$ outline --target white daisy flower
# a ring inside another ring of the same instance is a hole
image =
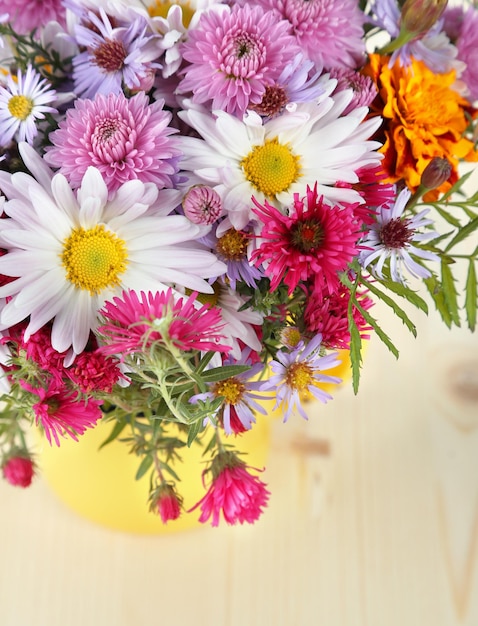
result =
[[[38,131],[36,124],[37,120],[45,119],[45,113],[57,113],[57,109],[48,105],[56,100],[56,92],[51,87],[48,81],[44,78],[29,65],[24,75],[19,69],[15,78],[9,74],[5,87],[0,85],[0,145],[7,146],[14,137],[19,141],[26,141],[31,144]]]
[[[404,218],[403,214],[411,194],[408,189],[403,189],[398,196],[392,207],[383,206],[378,210],[375,222],[360,243],[362,250],[359,256],[360,265],[382,280],[384,266],[389,259],[390,278],[396,282],[405,283],[403,270],[405,269],[413,276],[419,278],[427,278],[431,276],[431,272],[413,258],[433,261],[440,261],[439,257],[434,253],[417,247],[413,242],[420,242],[436,238],[439,234],[431,229],[419,233],[419,229],[432,225],[432,220],[425,218],[430,209],[421,210],[418,214]]]
[[[52,346],[61,353],[72,346],[75,353],[81,353],[87,343],[90,332],[97,327],[97,313],[107,300],[127,289],[154,291],[171,286],[212,293],[212,288],[206,280],[224,273],[226,267],[194,240],[204,234],[204,227],[196,225],[180,215],[165,215],[165,203],[169,202],[169,212],[180,202],[180,194],[168,189],[163,195],[155,185],[134,180],[125,182],[109,200],[106,185],[99,171],[92,167],[87,170],[80,187],[75,194],[62,174],[54,175],[31,147],[22,142],[20,152],[28,168],[36,178],[19,172],[12,175],[0,171],[0,187],[8,198],[3,210],[9,218],[0,220],[0,246],[8,251],[0,260],[0,273],[17,279],[0,288],[0,298],[12,297],[0,313],[0,330],[5,329],[29,317],[25,340],[52,319]]]
[[[190,175],[189,184],[204,183],[214,188],[222,198],[230,223],[238,230],[244,228],[251,218],[251,195],[262,204],[265,199],[279,208],[290,205],[294,193],[305,194],[306,184],[313,188],[317,181],[318,193],[330,202],[363,202],[358,192],[353,189],[334,186],[338,181],[352,183],[358,182],[356,171],[364,165],[378,164],[382,157],[377,151],[381,143],[368,140],[381,123],[380,117],[364,121],[369,108],[361,107],[344,116],[340,116],[354,94],[349,89],[331,97],[324,95],[317,103],[292,105],[282,115],[265,122],[254,112],[249,111],[242,120],[221,111],[215,111],[213,115],[198,109],[191,109],[180,112],[179,116],[198,132],[202,139],[184,136],[178,139],[185,155],[181,165]],[[332,89],[337,81],[329,81]]]

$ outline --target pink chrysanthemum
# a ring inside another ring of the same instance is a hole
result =
[[[469,94],[470,101],[478,100],[478,13],[477,9],[470,6],[464,15],[461,30],[459,36],[456,42],[458,52],[457,59],[466,63],[466,67],[460,78],[466,84]]]
[[[216,456],[210,469],[213,477],[212,482],[206,494],[191,510],[201,507],[200,523],[204,523],[212,517],[212,526],[218,526],[220,519],[221,511],[226,522],[231,525],[238,523],[253,523],[261,516],[263,507],[267,505],[268,499],[270,494],[265,485],[258,477],[250,473],[246,464],[239,460],[233,452],[223,452]]]
[[[358,107],[369,106],[375,98],[378,92],[376,87],[371,78],[360,73],[352,69],[346,68],[333,68],[330,72],[330,77],[337,79],[337,85],[334,94],[347,89],[353,90],[353,98],[344,110],[343,115],[346,115]]]
[[[300,281],[313,281],[317,288],[333,292],[339,284],[338,273],[344,271],[357,253],[358,228],[354,215],[356,204],[349,204],[339,207],[326,204],[318,195],[316,187],[312,190],[307,186],[306,197],[301,199],[298,194],[294,194],[294,202],[287,216],[265,201],[263,207],[253,199],[257,208],[253,210],[263,224],[258,241],[258,248],[251,254],[251,261],[258,266],[262,264],[271,282],[271,291],[277,289],[282,281],[287,285],[291,294]]]
[[[19,34],[27,34],[33,30],[46,25],[49,21],[55,21],[65,26],[65,8],[62,0],[0,0],[0,14],[5,13],[9,13],[9,21],[14,27]]]
[[[325,348],[334,349],[349,349],[351,341],[348,317],[348,309],[350,298],[350,291],[341,284],[335,293],[325,294],[314,291],[308,294],[304,317],[307,331],[315,334],[320,333],[322,337],[322,344]],[[354,305],[353,310],[353,318],[362,339],[366,340],[370,338],[369,332],[371,329],[358,309]],[[365,294],[356,294],[357,299],[363,309],[367,310],[375,303]]]
[[[99,349],[106,354],[125,354],[144,351],[154,343],[169,343],[181,350],[210,350],[220,352],[228,352],[230,348],[220,343],[223,338],[221,332],[223,324],[220,310],[205,304],[198,308],[196,301],[196,291],[185,301],[182,297],[177,299],[171,290],[146,294],[142,291],[139,296],[134,290],[124,291],[121,297],[115,297],[112,302],[107,302],[100,313],[103,317],[103,324],[97,329],[105,344]]]
[[[122,375],[115,360],[104,355],[99,349],[91,352],[83,352],[76,358],[74,364],[64,372],[79,388],[84,393],[89,393],[92,391],[111,393],[114,386]]]
[[[129,180],[138,179],[144,182],[152,182],[160,188],[171,188],[177,169],[176,161],[180,154],[174,138],[169,136],[177,131],[170,127],[171,114],[163,109],[163,102],[150,103],[147,96],[142,91],[129,100],[123,93],[96,96],[93,100],[77,99],[73,108],[68,109],[65,120],[60,123],[59,129],[49,135],[54,147],[47,148],[45,160],[54,167],[60,168],[60,172],[66,176],[73,188],[78,188],[88,167],[93,166],[100,170],[111,194]]]
[[[277,9],[283,17],[291,23],[295,35],[303,51],[317,66],[329,69],[333,67],[349,67],[354,68],[360,65],[363,60],[365,51],[363,32],[363,15],[359,8],[359,3],[355,0],[258,0],[260,4],[268,8]]]
[[[273,11],[264,11],[261,7],[245,5],[220,12],[212,11],[202,15],[198,27],[190,31],[188,41],[184,44],[182,52],[185,60],[189,62],[184,71],[185,75],[178,88],[181,93],[193,92],[192,101],[198,103],[204,103],[212,100],[211,108],[225,111],[231,114],[241,115],[251,104],[259,104],[262,100],[267,85],[273,85],[287,63],[293,60],[300,50],[294,37],[289,34],[290,26],[285,20],[279,20]]]
[[[64,437],[68,436],[77,441],[79,435],[83,434],[89,428],[94,427],[102,415],[100,408],[101,402],[90,398],[82,400],[78,398],[77,394],[69,392],[52,379],[48,388],[36,388],[23,381],[22,387],[40,399],[33,406],[37,425],[41,424],[48,442],[52,445],[52,437],[58,447],[60,443],[59,436]]]

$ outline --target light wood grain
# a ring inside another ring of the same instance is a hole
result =
[[[39,478],[29,490],[16,490],[0,483],[0,626],[144,626],[158,623],[239,626],[478,626],[478,336],[464,329],[447,330],[433,311],[429,317],[410,311],[418,325],[418,341],[380,304],[375,311],[402,350],[398,362],[376,338],[371,342],[357,398],[349,387],[339,390],[330,405],[312,405],[309,422],[298,419],[274,424],[271,451],[265,477],[272,493],[270,507],[255,526],[206,528],[163,537],[138,537],[105,530],[79,518],[64,507]]]

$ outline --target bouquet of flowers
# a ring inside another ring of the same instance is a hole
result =
[[[382,299],[415,335],[416,327],[402,306],[404,301],[425,312],[434,304],[446,325],[476,325],[478,246],[463,253],[462,242],[476,236],[478,195],[465,197],[460,162],[477,162],[478,8],[471,4],[446,7],[446,0],[295,0],[179,0],[173,3],[157,0],[0,0],[0,144],[1,148],[0,291],[1,366],[0,464],[5,478],[14,485],[28,486],[38,468],[27,432],[39,427],[50,444],[59,446],[64,436],[76,440],[101,420],[112,423],[108,441],[120,438],[138,457],[138,478],[150,473],[150,509],[166,523],[183,513],[179,460],[197,440],[204,449],[204,496],[195,504],[202,522],[252,523],[259,518],[270,496],[265,483],[235,448],[236,437],[244,437],[266,413],[262,399],[272,399],[287,421],[294,413],[306,418],[307,400],[331,401],[330,386],[341,382],[334,370],[342,359],[349,359],[353,389],[358,391],[363,343],[376,334],[396,357],[399,351],[374,314],[373,303]],[[468,264],[466,285],[460,290],[455,270],[458,259]]]

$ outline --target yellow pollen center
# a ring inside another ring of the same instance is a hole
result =
[[[234,260],[238,261],[244,258],[247,250],[248,237],[243,233],[234,229],[229,229],[224,235],[220,237],[216,245],[217,252],[227,260]]]
[[[289,146],[280,144],[276,138],[256,147],[240,162],[243,169],[246,179],[257,189],[267,197],[273,198],[278,194],[288,190],[291,184],[298,180],[300,176],[300,166],[299,157],[293,154]]]
[[[79,289],[87,290],[92,294],[96,294],[107,288],[117,286],[120,282],[119,277],[125,271],[127,263],[127,255],[125,242],[114,234],[106,230],[101,224],[91,229],[76,228],[63,243],[62,263],[66,270],[67,279]]]
[[[223,396],[228,404],[234,405],[237,404],[240,400],[245,390],[245,385],[235,378],[230,378],[216,384],[214,388],[214,392],[216,396]]]
[[[24,121],[29,117],[33,109],[34,104],[33,100],[23,95],[14,95],[9,99],[8,104],[8,110],[12,116]]]
[[[215,282],[212,286],[214,290],[213,294],[206,293],[198,293],[196,300],[202,304],[209,304],[212,306],[218,306],[219,299],[221,292],[221,288],[219,282]],[[189,295],[192,291],[186,288],[186,293]]]
[[[153,4],[148,7],[148,12],[151,17],[161,17],[166,18],[170,8],[178,3],[182,10],[182,23],[187,29],[195,12],[188,2],[183,2],[180,0],[176,2],[172,2],[161,0],[156,0]]]
[[[286,382],[290,388],[300,391],[306,390],[314,381],[312,371],[310,367],[307,363],[294,363],[287,369]]]

